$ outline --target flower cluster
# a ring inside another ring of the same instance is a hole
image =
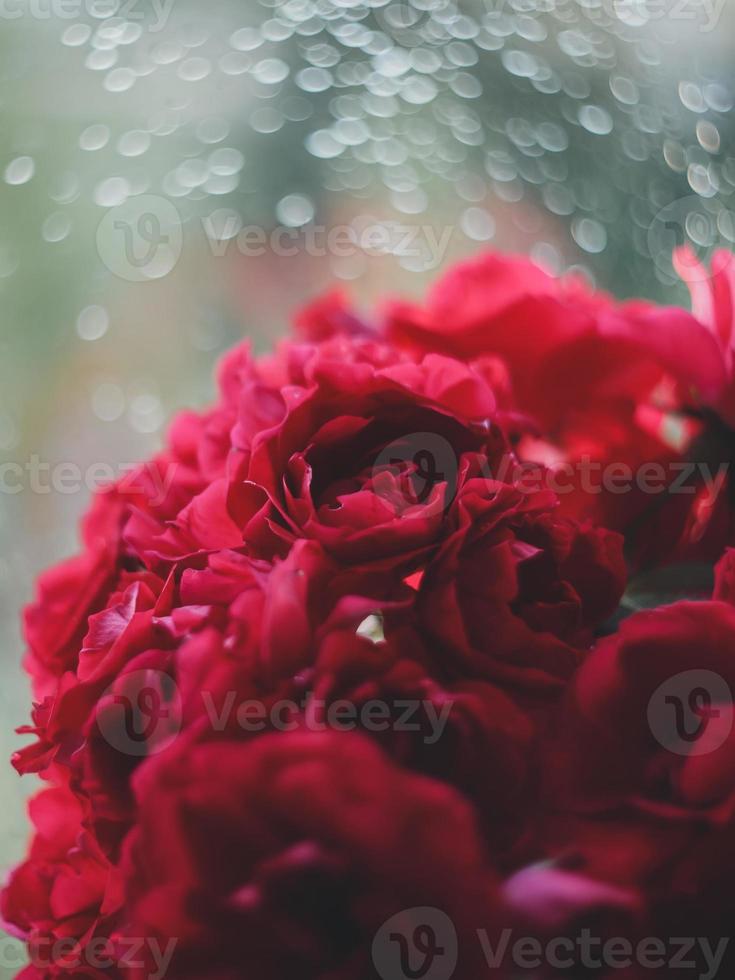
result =
[[[488,970],[487,945],[511,927],[537,937],[570,936],[589,923],[603,936],[727,936],[735,860],[735,549],[729,464],[735,451],[735,274],[729,255],[716,256],[711,277],[684,251],[676,259],[693,289],[694,311],[615,301],[575,279],[554,279],[524,259],[489,254],[452,269],[422,305],[392,301],[370,324],[335,292],[299,313],[292,338],[258,359],[243,345],[223,359],[215,407],[176,418],[160,456],[97,496],[84,522],[82,554],[43,575],[26,617],[27,663],[37,701],[14,767],[46,781],[29,806],[35,833],[27,858],[11,875],[2,894],[2,920],[27,941],[31,960],[22,977],[153,977],[171,978],[345,980],[426,976],[421,961],[447,951],[433,932],[380,930],[428,908],[452,922],[454,976],[477,980]],[[586,485],[590,469],[632,474],[629,483]],[[634,477],[644,467],[664,475],[660,493]]]

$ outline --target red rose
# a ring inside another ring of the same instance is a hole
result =
[[[139,826],[129,842],[127,890],[132,899],[131,934],[178,939],[169,976],[233,978],[246,974],[269,980],[292,976],[346,980],[375,976],[371,960],[372,941],[385,920],[414,906],[434,906],[450,916],[459,937],[460,966],[456,976],[475,978],[483,961],[473,928],[495,926],[494,877],[486,865],[470,808],[445,785],[412,775],[389,764],[374,746],[354,734],[304,734],[266,736],[250,744],[220,742],[162,756],[135,780],[141,810]]]
[[[590,291],[579,279],[553,279],[525,259],[491,253],[455,266],[432,290],[424,307],[396,302],[386,309],[385,332],[392,341],[415,352],[438,351],[471,361],[485,354],[499,357],[506,362],[514,393],[506,405],[515,411],[519,457],[549,466],[566,514],[617,529],[637,532],[636,559],[646,564],[668,556],[716,555],[716,526],[704,542],[701,477],[687,481],[698,495],[652,495],[639,487],[636,478],[648,463],[662,468],[666,487],[675,482],[679,464],[702,429],[696,421],[676,414],[689,403],[681,399],[682,390],[695,391],[706,404],[718,399],[725,381],[722,353],[712,333],[687,312],[636,301],[618,305],[604,293]],[[631,474],[625,492],[610,491],[602,476],[614,466]],[[710,461],[710,453],[695,445],[695,462]]]
[[[195,730],[198,738],[246,738],[281,727],[362,731],[376,739],[390,756],[413,769],[454,784],[476,803],[482,819],[493,828],[493,856],[508,848],[522,831],[520,809],[533,752],[531,719],[500,689],[482,680],[444,680],[445,673],[416,628],[413,615],[414,591],[404,585],[397,597],[381,599],[374,579],[351,573],[345,575],[328,562],[314,543],[299,542],[284,562],[277,562],[270,574],[245,585],[249,562],[235,553],[211,558],[207,570],[185,572],[181,593],[188,601],[213,603],[207,625],[185,642],[177,655],[174,677],[181,695],[184,727]],[[259,705],[258,724],[251,728],[241,722],[238,709],[249,702]],[[348,706],[348,716],[339,718],[339,704]],[[359,585],[363,594],[348,594]]]
[[[504,444],[498,432],[488,428],[495,402],[485,377],[460,363],[432,356],[420,364],[384,345],[341,337],[317,347],[284,345],[276,356],[253,365],[247,358],[230,359],[226,385],[227,398],[239,384],[239,420],[232,432],[229,464],[170,519],[149,511],[134,513],[123,532],[128,546],[156,570],[164,571],[172,562],[223,548],[246,547],[250,553],[270,559],[285,554],[298,536],[317,540],[340,560],[363,564],[372,561],[409,564],[434,538],[448,496],[454,491],[452,481],[458,455],[469,449],[497,454]]]
[[[619,535],[579,525],[555,515],[555,498],[550,492],[529,494],[511,485],[489,481],[470,470],[461,481],[461,488],[449,514],[450,530],[422,580],[417,601],[421,625],[440,652],[447,671],[480,676],[520,689],[557,688],[568,680],[592,642],[594,630],[616,609],[626,578]]]
[[[557,735],[551,737],[546,771],[554,788],[542,817],[547,851],[597,881],[613,883],[639,894],[650,935],[700,935],[718,938],[731,934],[729,889],[735,865],[735,737],[732,693],[735,689],[735,608],[720,601],[683,602],[636,615],[623,622],[619,632],[601,641],[575,677],[555,724],[561,735],[555,751],[550,751]]]
[[[98,496],[84,527],[82,555],[45,576],[27,616],[28,659],[38,697],[15,768],[44,777],[49,788],[31,805],[36,834],[27,859],[12,875],[2,897],[3,918],[32,945],[70,936],[83,959],[33,960],[28,980],[104,975],[137,980],[151,970],[125,962],[124,941],[142,935],[172,953],[171,978],[376,980],[381,943],[428,906],[451,920],[460,947],[456,977],[477,980],[487,968],[477,930],[520,925],[545,938],[589,921],[611,936],[620,927],[712,936],[726,927],[730,881],[735,865],[735,754],[731,693],[735,681],[735,610],[731,551],[716,566],[715,600],[681,603],[633,616],[606,638],[627,578],[620,535],[586,518],[604,513],[628,532],[628,554],[637,559],[699,547],[706,556],[722,549],[730,504],[721,491],[712,515],[702,494],[651,509],[649,500],[557,494],[546,488],[562,460],[676,460],[724,432],[722,344],[686,313],[615,302],[572,281],[556,281],[521,260],[492,257],[456,269],[423,309],[393,307],[382,338],[333,296],[303,312],[301,337],[256,360],[244,346],[224,358],[214,407],[178,417],[159,456]],[[676,448],[667,445],[660,422],[679,409],[701,412]],[[96,940],[106,944],[112,965],[101,970],[85,958]],[[543,461],[529,484],[518,458]],[[689,404],[683,394],[688,380],[700,388]]]
[[[368,336],[373,332],[353,311],[347,298],[341,290],[332,290],[310,303],[298,312],[294,319],[295,332],[305,340],[311,342],[321,342],[339,334]]]
[[[733,362],[735,339],[735,266],[733,254],[721,249],[713,255],[709,273],[691,247],[683,247],[674,252],[674,265],[679,274],[689,287],[692,300],[693,314],[708,331],[717,347],[720,357],[720,370],[724,378],[723,383],[712,391],[698,391],[696,386],[690,387],[685,395],[699,397],[703,402],[719,414],[730,427],[735,427],[735,366]],[[683,365],[686,370],[688,365],[684,358]]]
[[[593,292],[578,278],[554,279],[525,258],[489,253],[455,266],[433,289],[424,308],[401,302],[391,304],[386,311],[386,334],[391,341],[424,351],[437,351],[468,360],[489,354],[501,356],[509,366],[520,405],[546,423],[563,420],[564,412],[589,399],[589,392],[594,390],[599,404],[609,397],[636,397],[649,394],[664,372],[686,381],[710,397],[720,390],[724,379],[717,346],[692,316],[677,308],[661,308],[639,301],[619,305],[603,292]]]
[[[341,339],[308,352],[306,361],[298,361],[298,374],[287,389],[290,397],[277,424],[242,444],[248,459],[240,474],[254,502],[246,533],[266,558],[283,551],[299,536],[315,539],[342,563],[415,566],[438,535],[445,508],[456,490],[456,473],[460,454],[471,450],[497,457],[504,443],[489,427],[494,408],[493,394],[482,376],[457,362],[431,355],[418,364],[377,345]],[[242,436],[243,427],[234,433],[235,440]],[[242,405],[250,416],[249,400]]]
[[[109,924],[121,905],[122,894],[117,878],[110,874],[110,865],[92,836],[81,829],[85,804],[65,786],[45,790],[30,801],[29,810],[36,832],[27,860],[14,870],[2,895],[2,920],[27,938],[34,965],[48,967],[45,977],[65,973],[63,951],[69,963],[94,936],[108,934]]]
[[[575,760],[562,771],[569,777],[570,789],[563,795],[567,803],[577,801],[587,809],[610,809],[623,804],[665,817],[672,815],[718,819],[735,810],[730,778],[735,771],[735,731],[728,691],[735,691],[735,607],[723,602],[682,602],[637,614],[622,622],[619,632],[602,640],[582,666],[571,687],[565,713],[570,729],[567,745]]]

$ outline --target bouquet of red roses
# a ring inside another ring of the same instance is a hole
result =
[[[367,323],[335,292],[299,313],[293,337],[262,358],[241,345],[221,362],[217,405],[175,418],[164,452],[97,496],[84,522],[82,554],[43,575],[25,621],[35,699],[27,744],[13,759],[19,773],[38,773],[47,785],[29,804],[35,833],[27,858],[11,875],[1,898],[5,926],[27,940],[30,963],[19,976],[284,980],[479,980],[487,976],[644,976],[681,967],[683,976],[713,977],[728,968],[735,867],[735,549],[735,508],[730,464],[735,454],[735,264],[719,253],[708,273],[684,250],[676,262],[693,290],[693,311],[614,301],[574,278],[554,279],[524,259],[489,254],[451,269],[422,305],[394,301]]]

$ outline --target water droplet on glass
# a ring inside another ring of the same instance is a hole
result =
[[[96,387],[92,394],[92,410],[95,416],[101,420],[111,422],[120,418],[125,410],[125,396],[119,385],[109,382],[103,382]]]
[[[178,70],[178,76],[183,80],[190,82],[196,82],[206,78],[211,73],[211,63],[205,58],[197,56],[189,58],[181,63]]]
[[[600,106],[592,105],[584,105],[579,108],[578,115],[579,122],[587,131],[596,135],[605,135],[610,133],[613,128],[613,121],[609,112]]]
[[[162,41],[154,47],[151,53],[151,57],[155,64],[163,66],[175,63],[178,60],[183,57],[185,50],[183,46],[173,41]]]
[[[112,93],[120,93],[125,92],[131,89],[135,83],[137,79],[136,73],[129,67],[122,67],[114,69],[107,74],[104,81],[104,86],[106,90]]]
[[[239,185],[239,174],[231,175],[210,175],[202,188],[208,195],[227,195],[235,191]]]
[[[118,206],[125,202],[129,195],[130,191],[130,186],[128,180],[122,177],[109,177],[96,186],[94,193],[94,201],[97,205],[109,208]]]
[[[529,78],[535,75],[538,68],[538,62],[536,58],[528,52],[519,50],[504,50],[501,55],[502,62],[507,71],[515,76]]]
[[[471,207],[463,210],[460,220],[460,226],[465,235],[472,240],[477,241],[488,241],[493,238],[496,228],[495,220],[489,212],[482,208],[476,207]]]
[[[295,80],[296,84],[304,91],[314,93],[328,90],[333,84],[333,78],[330,72],[322,68],[310,67],[304,69],[297,73]]]
[[[607,233],[603,225],[595,219],[586,218],[575,219],[572,224],[572,235],[576,243],[584,250],[593,254],[602,252],[607,244]]]
[[[66,214],[62,212],[55,212],[49,215],[43,223],[41,233],[44,240],[50,243],[57,243],[63,241],[69,234],[71,230],[72,224],[71,218]]]
[[[705,86],[703,94],[707,104],[712,110],[723,113],[731,112],[733,106],[733,100],[731,94],[723,84],[714,83]]]
[[[235,238],[242,228],[242,216],[236,211],[230,208],[222,208],[214,211],[204,219],[204,226],[207,236],[214,241],[228,241]]]
[[[250,69],[252,62],[250,56],[242,52],[232,51],[223,55],[219,60],[218,65],[221,72],[226,75],[232,76],[236,76],[244,74]]]
[[[109,325],[109,316],[107,311],[104,307],[97,305],[90,305],[83,309],[78,316],[76,326],[77,332],[80,338],[87,341],[94,341],[99,339],[107,332]]]
[[[436,96],[438,91],[436,83],[429,77],[416,75],[408,78],[402,88],[400,93],[403,100],[413,105],[425,105],[432,101]]]
[[[117,143],[117,150],[119,154],[125,157],[137,157],[142,155],[147,152],[151,144],[151,138],[150,134],[142,130],[131,130],[121,135]]]
[[[635,105],[639,100],[639,91],[634,81],[628,77],[616,75],[611,77],[610,82],[610,88],[613,94],[618,101],[626,105]]]
[[[717,223],[714,216],[703,210],[696,210],[690,212],[687,216],[684,224],[686,233],[692,242],[696,245],[705,248],[709,248],[714,245],[717,239]]]
[[[254,111],[250,119],[250,124],[255,131],[264,134],[268,134],[276,132],[284,125],[285,120],[283,115],[276,109],[269,107],[262,107]]]
[[[7,184],[12,185],[21,185],[26,183],[31,180],[34,175],[35,169],[35,163],[32,157],[28,156],[20,156],[11,161],[7,166],[4,173],[4,178]]]
[[[730,243],[735,243],[735,212],[724,209],[720,211],[717,220],[717,225],[719,233]]]
[[[230,38],[230,43],[235,50],[246,51],[254,50],[263,43],[263,38],[260,32],[254,28],[246,27],[238,30],[233,33]]]
[[[95,18],[104,20],[112,17],[118,12],[119,6],[118,0],[90,0],[87,10],[90,15]]]
[[[679,96],[682,104],[688,109],[693,112],[700,113],[705,112],[707,107],[700,87],[694,83],[683,81],[679,85]]]
[[[288,77],[289,71],[289,67],[283,60],[276,58],[268,58],[260,61],[254,66],[253,74],[257,81],[265,85],[272,85],[277,84],[283,81]]]
[[[699,120],[696,129],[697,137],[700,144],[704,149],[713,154],[719,152],[721,141],[720,134],[716,126],[711,122],[704,120]]]
[[[286,120],[293,122],[300,122],[309,118],[313,113],[314,109],[311,103],[307,99],[297,96],[285,99],[282,104],[281,110]]]
[[[239,172],[244,167],[244,155],[238,150],[231,147],[222,147],[212,152],[209,156],[208,163],[210,173],[220,176],[228,176]]]
[[[226,139],[230,131],[230,126],[226,119],[219,117],[209,117],[201,120],[197,125],[196,130],[196,136],[199,141],[206,144],[214,144]]]
[[[190,189],[198,187],[205,183],[209,175],[209,169],[206,162],[197,158],[185,161],[176,168],[176,178],[178,182],[182,187]]]
[[[80,136],[79,141],[80,148],[87,151],[95,151],[103,148],[108,143],[110,136],[110,131],[109,127],[103,124],[94,124],[86,128]]]
[[[130,402],[127,415],[131,427],[139,433],[152,433],[157,431],[163,423],[165,417],[160,400],[153,394],[137,394]]]
[[[71,172],[64,172],[55,176],[51,179],[49,191],[49,197],[54,201],[61,204],[67,204],[76,200],[79,195],[79,181],[76,175]]]
[[[312,221],[315,213],[314,204],[306,197],[299,194],[290,194],[279,201],[276,207],[276,215],[281,224],[288,227],[300,227]]]
[[[91,26],[81,23],[71,25],[64,30],[61,39],[63,44],[72,47],[83,46],[89,39],[92,32]]]
[[[90,52],[85,59],[85,67],[91,70],[98,71],[104,71],[113,67],[118,59],[118,52],[114,49],[107,50],[101,49],[97,49]]]
[[[714,180],[714,176],[710,168],[699,164],[690,164],[687,170],[687,180],[693,191],[700,196],[706,198],[713,197],[717,192],[718,188]]]
[[[122,26],[117,35],[117,44],[130,45],[139,40],[143,33],[143,28],[141,24],[127,21]]]

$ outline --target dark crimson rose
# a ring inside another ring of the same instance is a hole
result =
[[[600,406],[610,397],[639,399],[652,390],[665,373],[691,384],[709,398],[721,390],[724,374],[716,343],[691,315],[676,307],[659,308],[641,301],[618,304],[604,292],[593,292],[579,277],[553,278],[526,258],[489,253],[456,265],[433,288],[424,307],[397,301],[387,307],[385,333],[390,341],[423,351],[436,351],[468,361],[485,354],[501,356],[508,364],[519,403],[552,430],[572,407],[589,403],[593,391]]]
[[[493,827],[494,857],[521,835],[520,809],[532,756],[533,721],[502,690],[482,680],[446,681],[413,622],[414,591],[403,585],[400,598],[380,599],[372,582],[373,596],[345,594],[357,582],[368,592],[371,580],[338,574],[314,542],[302,542],[260,582],[253,581],[233,599],[236,580],[247,573],[248,561],[234,553],[211,559],[207,570],[185,572],[181,593],[189,602],[212,602],[209,624],[189,639],[178,653],[175,678],[182,698],[184,723],[202,738],[249,738],[278,726],[363,731],[379,742],[389,755],[410,768],[452,783],[473,799],[483,820]],[[262,706],[257,726],[243,725],[237,710],[248,702]],[[216,614],[217,607],[228,607],[224,619]],[[332,611],[326,614],[325,597],[331,597]],[[251,628],[254,621],[260,622],[260,632]],[[219,727],[212,725],[212,718],[222,719]],[[321,560],[321,579],[315,570]],[[308,575],[293,574],[307,568]]]
[[[620,304],[572,279],[555,280],[523,260],[491,256],[457,267],[422,306],[394,304],[380,329],[368,327],[336,293],[305,309],[296,322],[299,337],[256,359],[243,344],[222,360],[215,406],[177,416],[159,455],[98,495],[82,528],[82,554],[44,575],[26,617],[27,661],[36,700],[14,766],[42,777],[47,787],[30,805],[35,834],[26,859],[11,875],[0,899],[5,926],[28,941],[32,959],[23,980],[85,977],[142,980],[157,963],[126,963],[124,941],[143,936],[171,955],[170,980],[387,980],[379,958],[426,907],[450,918],[460,946],[456,978],[478,980],[488,969],[478,928],[496,948],[505,926],[548,940],[587,924],[604,935],[726,935],[731,926],[735,843],[735,742],[731,693],[735,684],[735,593],[727,482],[659,503],[645,495],[555,490],[566,463],[728,461],[731,283],[722,259],[694,299],[697,316],[640,303]],[[718,558],[713,600],[679,603],[621,619],[642,594],[638,578],[619,609],[626,578],[622,537],[608,527],[623,528],[632,567],[666,554]],[[45,964],[39,954],[62,938],[75,948]],[[110,955],[110,967],[96,967],[87,954],[100,941]]]
[[[713,332],[680,308],[662,308],[640,301],[618,304],[604,293],[591,291],[579,278],[554,279],[526,259],[490,253],[454,266],[433,288],[424,307],[398,301],[388,306],[385,316],[385,336],[417,354],[436,351],[469,361],[492,354],[505,362],[512,385],[512,397],[503,399],[507,420],[513,419],[517,452],[522,460],[548,466],[565,514],[636,535],[635,561],[643,565],[666,558],[716,557],[723,520],[716,520],[705,537],[711,506],[700,476],[691,476],[687,495],[652,494],[640,486],[637,477],[654,465],[664,488],[672,485],[680,471],[675,467],[691,458],[717,466],[722,461],[699,445],[702,423],[680,411],[689,407],[692,392],[700,404],[718,403],[726,379],[723,356]],[[613,471],[628,473],[628,490],[614,490]],[[724,533],[732,535],[729,521]]]
[[[38,971],[38,976],[57,976],[57,972],[68,974],[61,962],[55,962],[54,950],[62,940],[67,940],[66,953],[71,961],[76,944],[82,948],[97,935],[105,936],[115,913],[120,909],[122,901],[121,882],[110,871],[110,865],[92,835],[80,829],[83,821],[85,802],[64,785],[44,790],[31,800],[29,809],[35,833],[27,860],[13,871],[2,895],[1,909],[3,921],[27,938],[35,966],[49,964],[49,970]]]
[[[576,524],[555,514],[556,499],[550,492],[528,493],[517,487],[484,479],[467,459],[468,471],[461,476],[461,487],[449,513],[450,530],[421,581],[417,603],[421,626],[441,654],[448,672],[467,673],[522,689],[559,688],[572,674],[593,641],[594,630],[616,609],[627,577],[618,534]]]
[[[456,786],[473,802],[491,843],[492,858],[498,863],[507,859],[507,851],[518,842],[526,828],[524,809],[529,777],[536,753],[533,720],[501,688],[482,680],[443,681],[435,676],[440,672],[413,628],[404,628],[400,617],[387,615],[384,623],[385,639],[375,641],[355,634],[346,617],[339,628],[329,622],[323,631],[316,662],[309,679],[322,716],[329,717],[329,709],[340,704],[354,705],[361,730],[365,730],[382,745],[387,753],[405,766]],[[380,717],[390,720],[376,724],[370,705],[381,705]]]
[[[575,676],[548,742],[547,774],[553,789],[542,817],[547,852],[594,879],[632,890],[639,896],[648,935],[671,936],[686,934],[711,937],[715,945],[731,931],[731,882],[735,867],[735,738],[732,693],[735,689],[735,608],[722,601],[682,602],[632,616],[623,622],[618,633],[602,640]]]
[[[141,809],[139,826],[129,840],[126,870],[132,915],[131,934],[178,939],[169,976],[228,979],[250,974],[264,980],[278,980],[290,976],[344,980],[377,977],[372,960],[372,941],[388,918],[416,906],[435,906],[450,917],[458,934],[460,962],[455,977],[478,977],[483,957],[473,929],[496,927],[496,882],[485,860],[470,807],[447,786],[396,768],[370,742],[354,734],[281,734],[262,737],[248,746],[238,742],[211,743],[160,756],[134,779]]]
[[[483,375],[457,362],[432,354],[418,364],[376,344],[339,338],[309,353],[291,387],[279,424],[242,443],[248,459],[240,474],[253,505],[246,534],[265,558],[285,551],[297,536],[316,540],[339,561],[351,564],[380,563],[413,569],[438,536],[444,512],[455,491],[458,460],[465,451],[482,452],[490,459],[498,459],[504,446],[498,432],[490,429],[496,401]],[[244,436],[244,426],[233,434],[236,441]]]
[[[321,345],[283,345],[274,357],[254,364],[246,356],[231,358],[224,376],[224,392],[239,384],[239,416],[231,436],[231,449],[226,471],[215,477],[171,519],[163,521],[155,514],[134,513],[124,529],[126,543],[160,574],[176,560],[191,561],[206,551],[245,547],[251,555],[268,559],[285,555],[299,536],[316,540],[343,563],[358,564],[377,562],[411,567],[432,543],[454,486],[458,457],[469,450],[497,458],[506,446],[500,433],[491,423],[496,401],[483,373],[449,359],[432,355],[419,363],[383,344],[340,336]]]
[[[565,713],[569,734],[564,744],[573,757],[563,770],[569,784],[563,795],[566,805],[580,805],[586,810],[604,810],[626,805],[664,818],[677,815],[691,819],[710,819],[730,812],[735,805],[731,778],[735,772],[735,729],[730,692],[735,691],[735,607],[722,601],[684,602],[634,615],[622,623],[619,632],[602,640],[580,669],[569,690]]]

